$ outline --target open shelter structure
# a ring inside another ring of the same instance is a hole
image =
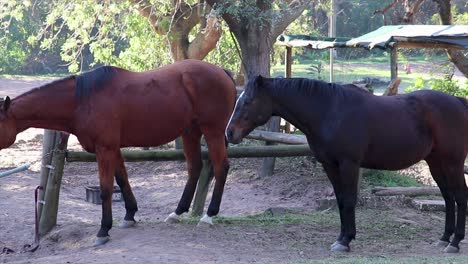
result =
[[[291,77],[292,48],[299,47],[314,49],[345,48],[361,48],[370,49],[377,48],[390,50],[391,74],[391,79],[394,80],[398,77],[397,60],[397,48],[431,48],[454,49],[468,49],[468,25],[392,25],[390,26],[383,26],[376,30],[359,37],[350,39],[342,38],[320,38],[302,35],[280,35],[277,39],[277,44],[286,47],[285,59],[286,63],[286,77]]]

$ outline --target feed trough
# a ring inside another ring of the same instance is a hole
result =
[[[101,194],[99,186],[87,186],[85,187],[86,191],[86,201],[95,204],[101,204],[102,202],[100,195]],[[112,201],[114,201],[118,202],[123,201],[123,199],[121,191],[119,187],[115,186],[114,185],[114,190],[112,196]]]

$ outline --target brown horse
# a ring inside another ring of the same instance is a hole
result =
[[[238,100],[226,131],[228,142],[237,143],[256,127],[263,124],[273,115],[281,116],[298,128],[306,135],[309,145],[317,159],[323,166],[334,188],[341,219],[341,232],[337,240],[331,247],[331,251],[349,251],[349,244],[356,234],[355,219],[355,209],[357,198],[358,172],[360,167],[376,169],[396,170],[405,168],[421,160],[425,160],[428,164],[432,175],[439,187],[446,204],[446,216],[445,231],[437,245],[446,247],[444,252],[459,252],[459,241],[464,239],[468,190],[464,177],[464,163],[468,150],[468,104],[466,99],[459,98],[435,91],[419,91],[408,94],[388,97],[376,96],[352,86],[346,86],[314,80],[302,79],[270,79],[259,76],[250,79]],[[459,211],[455,219],[455,202]],[[454,233],[453,241],[449,240]]]
[[[68,132],[76,135],[85,150],[96,154],[97,158],[102,202],[102,220],[95,244],[99,245],[107,242],[112,224],[111,196],[113,191],[114,176],[122,191],[125,203],[126,213],[122,226],[127,228],[135,223],[134,216],[137,210],[137,204],[129,183],[120,148],[132,146],[139,147],[162,145],[182,135],[184,151],[188,167],[188,179],[177,209],[166,220],[174,221],[183,213],[188,211],[191,203],[202,166],[201,151],[201,136],[204,135],[207,143],[216,181],[210,205],[202,220],[211,224],[211,217],[218,214],[229,165],[227,155],[224,131],[234,106],[236,92],[234,83],[229,73],[221,68],[199,60],[185,60],[155,70],[137,73],[114,67],[107,66],[76,76],[71,76],[45,85],[25,93],[12,100],[7,97],[0,105],[0,149],[8,147],[14,143],[17,134],[31,127],[44,128]]]

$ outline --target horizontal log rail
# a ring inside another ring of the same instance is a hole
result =
[[[308,145],[305,144],[301,145],[284,145],[262,146],[248,146],[232,147],[228,148],[228,154],[229,158],[249,158],[272,157],[308,156],[313,154],[312,153]],[[148,161],[163,161],[186,160],[182,150],[128,150],[126,149],[122,151],[125,161],[131,162]],[[96,158],[94,154],[82,151],[74,151],[68,150],[66,154],[66,162],[95,162]],[[202,148],[202,155],[203,159],[208,159],[208,152],[206,148]]]

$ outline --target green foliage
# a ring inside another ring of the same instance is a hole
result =
[[[455,96],[468,97],[468,81],[465,81],[464,86],[461,86],[458,81],[452,79],[448,77],[444,78],[430,78],[428,81],[420,77],[415,79],[414,85],[409,87],[404,91],[408,93],[417,90],[427,89],[444,92]]]
[[[365,169],[362,175],[364,182],[368,185],[372,187],[376,186],[389,187],[395,187],[402,186],[400,187],[420,186],[421,184],[411,177],[402,175],[395,171],[375,170]]]
[[[356,264],[409,264],[407,263],[416,264],[437,264],[444,263],[457,264],[461,264],[468,263],[468,256],[464,255],[460,256],[451,256],[445,255],[443,256],[424,256],[402,257],[395,256],[387,257],[383,256],[373,257],[360,257],[346,256],[345,258],[338,256],[331,257],[321,260],[312,260],[308,261],[298,262],[295,264],[326,264],[330,263],[339,264],[347,264],[351,263]]]
[[[31,49],[26,40],[29,32],[30,20],[27,16],[25,18],[24,9],[30,6],[30,1],[25,1],[20,3],[16,1],[7,1],[0,5],[2,11],[0,13],[0,26],[1,30],[0,37],[0,73],[9,73],[14,72],[21,68],[27,59],[27,55]]]

